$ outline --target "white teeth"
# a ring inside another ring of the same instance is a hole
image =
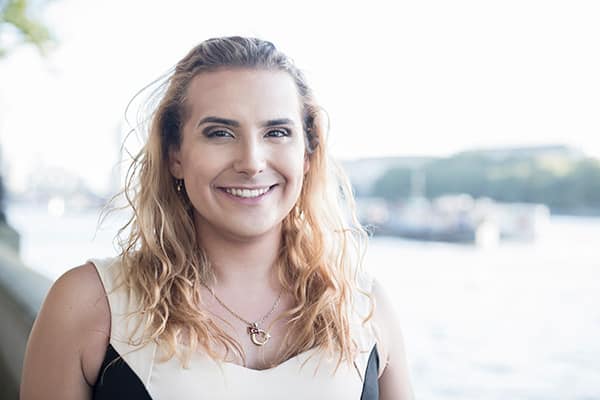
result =
[[[267,192],[269,189],[268,187],[266,188],[249,190],[249,189],[226,188],[225,191],[235,196],[245,198],[252,198],[260,196]]]

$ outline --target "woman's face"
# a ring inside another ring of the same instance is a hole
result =
[[[195,220],[201,235],[214,234],[237,240],[246,240],[260,236],[279,228],[281,222],[294,206],[301,191],[304,174],[309,166],[306,158],[301,115],[301,104],[294,81],[286,72],[255,69],[228,69],[202,73],[193,78],[187,92],[188,119],[184,123],[180,148],[170,151],[170,170],[174,177],[184,180],[187,194],[194,208]]]

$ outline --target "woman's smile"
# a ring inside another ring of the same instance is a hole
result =
[[[276,184],[271,186],[250,188],[232,187],[218,187],[217,190],[224,194],[226,198],[240,204],[249,205],[253,205],[262,204],[270,195],[278,185]]]

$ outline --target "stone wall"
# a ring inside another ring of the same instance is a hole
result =
[[[52,283],[49,279],[28,268],[21,262],[13,245],[0,240],[0,399],[17,399],[23,361],[27,341],[32,325],[45,296]]]

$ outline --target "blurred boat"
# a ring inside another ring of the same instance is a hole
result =
[[[367,226],[376,235],[395,236],[424,241],[435,241],[473,244],[483,247],[495,246],[502,240],[534,241],[549,221],[550,213],[548,207],[542,204],[506,203],[498,203],[488,198],[475,199],[467,194],[447,195],[432,200],[422,197],[410,197],[395,205],[378,198],[357,198],[357,206],[360,221]]]

